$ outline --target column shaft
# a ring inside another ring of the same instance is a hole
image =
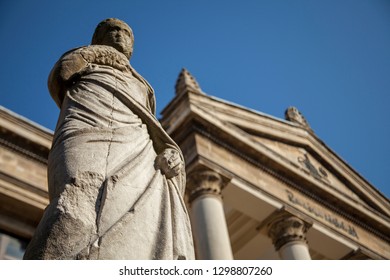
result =
[[[221,186],[222,182],[221,178],[216,172],[210,171],[203,171],[190,174],[187,187],[188,187],[190,206],[190,214],[197,255],[197,259],[214,260],[233,259],[230,241],[221,196]]]
[[[281,258],[281,259],[286,260],[311,260],[311,259],[307,245],[301,242],[289,242],[279,249],[279,254]]]
[[[228,259],[233,259],[225,217],[221,200],[219,198],[210,196],[202,196],[195,200],[191,205],[194,236],[196,237],[196,244],[198,256],[201,259],[215,260]]]

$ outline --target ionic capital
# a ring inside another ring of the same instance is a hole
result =
[[[203,170],[201,171],[196,171],[192,172],[188,175],[187,182],[187,191],[189,195],[189,201],[190,203],[200,196],[207,195],[213,195],[221,198],[222,184],[222,178],[217,172],[209,170]]]
[[[271,238],[277,252],[281,247],[290,242],[301,242],[307,244],[306,234],[309,227],[305,222],[298,218],[294,216],[288,215],[284,215],[276,219],[270,223],[268,233],[269,237]]]

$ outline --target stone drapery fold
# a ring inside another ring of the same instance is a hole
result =
[[[185,186],[185,176],[184,172],[168,180],[155,164],[156,156],[168,148],[177,150],[183,159],[180,149],[163,129],[154,115],[154,93],[150,86],[128,63],[124,63],[125,56],[108,46],[88,46],[66,53],[55,66],[51,73],[61,66],[61,61],[69,61],[73,56],[82,54],[85,65],[63,92],[51,92],[57,104],[61,106],[61,111],[53,141],[52,149],[49,156],[48,173],[50,202],[32,240],[27,249],[24,259],[193,259],[194,255],[190,225],[186,208],[182,198]],[[49,80],[49,89],[51,81],[55,76],[51,74]],[[106,53],[103,60],[98,53]]]

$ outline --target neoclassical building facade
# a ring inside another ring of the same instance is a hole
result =
[[[347,164],[318,138],[300,112],[292,107],[287,109],[285,119],[276,118],[205,94],[191,74],[183,68],[177,81],[175,97],[162,112],[161,124],[183,150],[186,163],[187,181],[186,200],[191,220],[197,259],[390,259],[390,201]],[[0,106],[0,259],[21,259],[25,245],[30,239],[48,201],[46,171],[47,157],[51,144],[52,132]]]

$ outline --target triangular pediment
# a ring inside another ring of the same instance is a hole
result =
[[[231,141],[231,144],[243,150],[249,151],[246,156],[251,157],[255,160],[261,160],[266,163],[277,172],[287,174],[301,183],[310,182],[310,191],[316,192],[316,187],[319,192],[327,197],[336,197],[348,202],[351,206],[357,205],[383,214],[390,217],[389,200],[374,187],[355,171],[317,137],[308,125],[305,119],[303,123],[280,119],[208,95],[189,92],[186,97],[181,96],[177,97],[177,105],[183,97],[187,99],[186,110],[182,110],[180,116],[184,119],[186,115],[190,115],[205,127],[214,138],[219,138],[220,142]]]
[[[285,112],[285,119],[277,118],[206,94],[188,71],[184,69],[180,74],[176,86],[176,96],[161,113],[161,123],[164,128],[180,147],[183,153],[187,175],[191,178],[201,178],[206,171],[221,177],[220,188],[225,216],[229,226],[229,233],[235,257],[247,258],[253,246],[259,248],[269,241],[267,234],[271,221],[280,215],[288,214],[304,220],[310,228],[311,239],[309,243],[322,245],[313,249],[312,256],[319,252],[328,259],[350,258],[350,252],[354,255],[358,248],[364,251],[364,255],[374,259],[383,256],[387,258],[390,229],[390,201],[343,160],[316,135],[310,123],[296,107],[289,107]],[[209,185],[207,181],[199,180],[197,189],[203,189],[205,193],[194,192],[193,186],[188,187],[186,194],[189,202],[209,195]],[[375,247],[378,256],[365,250],[366,246]],[[330,255],[328,248],[337,249],[337,256]]]
[[[309,177],[317,181],[318,185],[328,188],[330,192],[336,193],[357,203],[389,215],[388,200],[374,187],[363,178],[319,139],[307,125],[302,125],[293,122],[280,119],[216,98],[205,95],[194,95],[191,99],[191,107],[193,112],[197,112],[200,117],[210,120],[217,126],[222,126],[225,131],[232,134],[239,134],[242,140],[252,144],[260,150],[279,159],[280,164],[286,165],[301,178]]]

